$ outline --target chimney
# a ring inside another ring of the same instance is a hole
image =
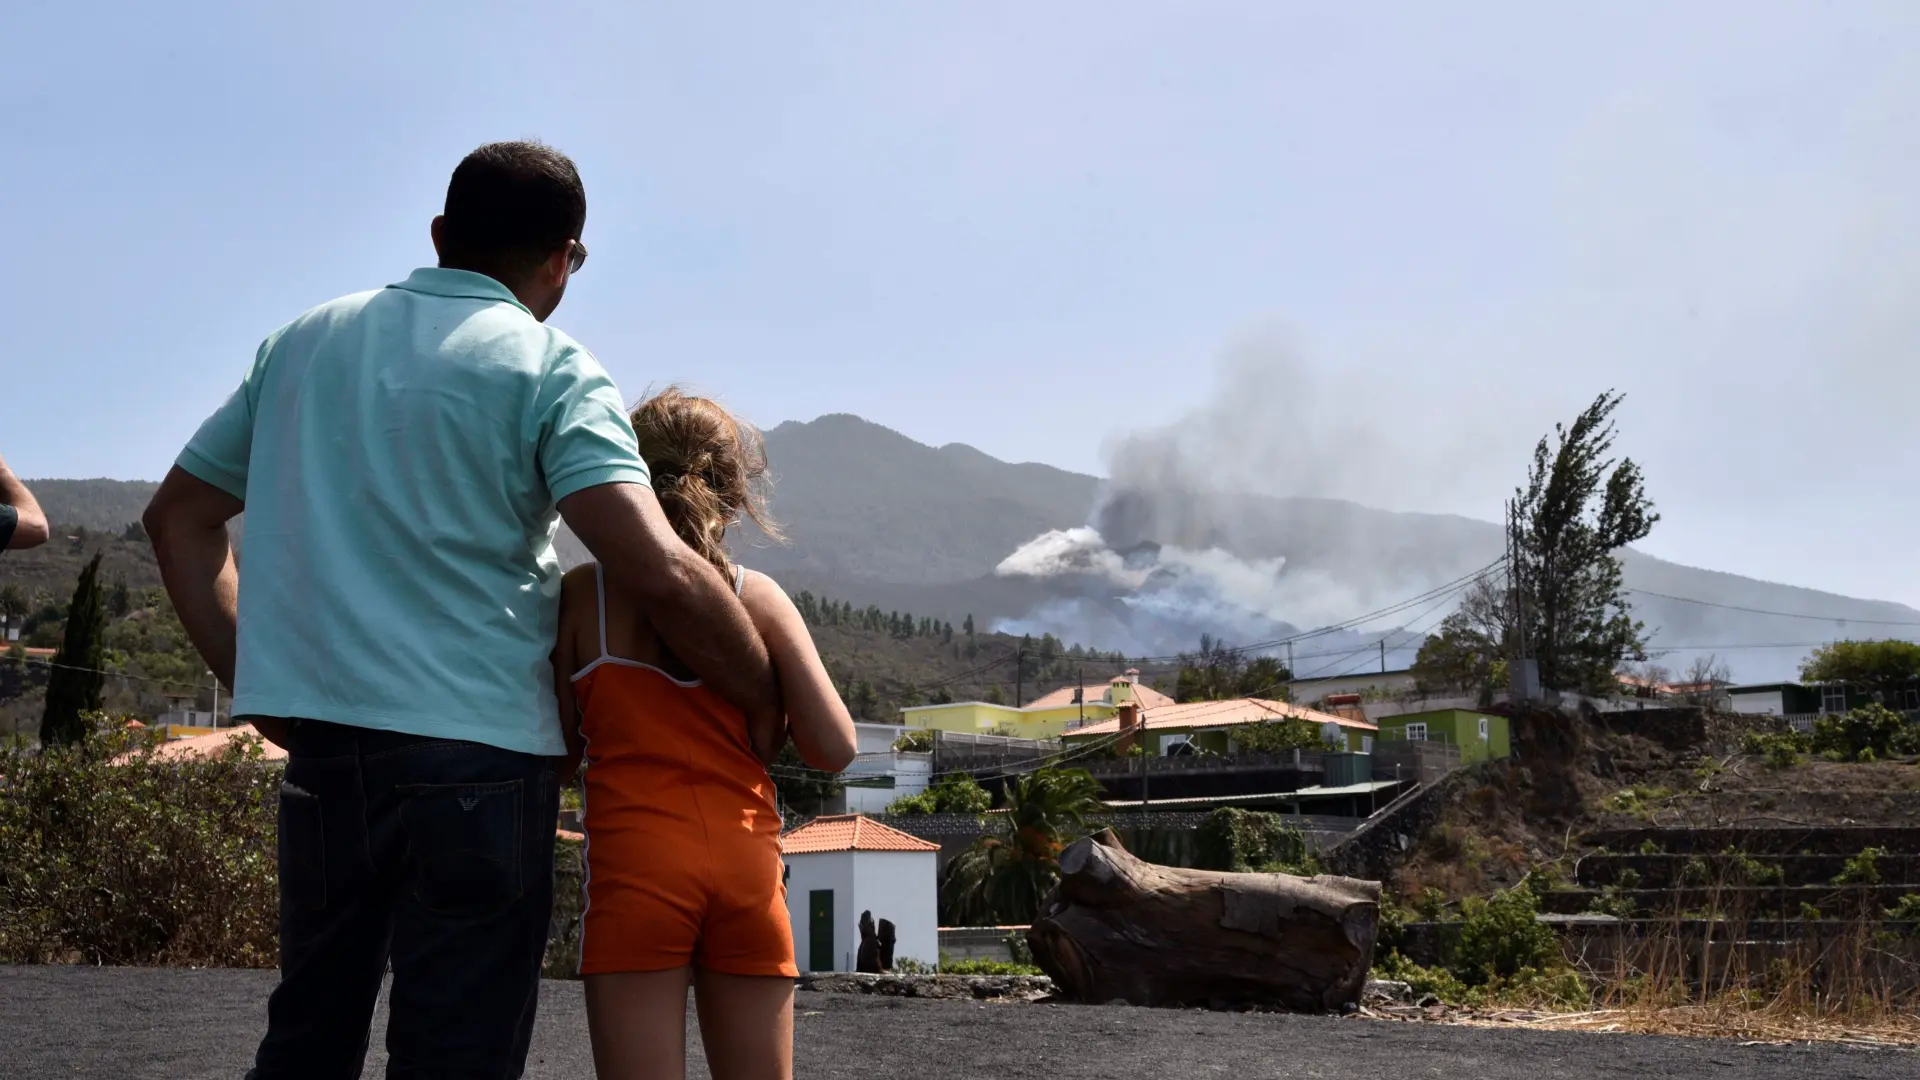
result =
[[[1118,711],[1119,738],[1116,744],[1117,751],[1123,755],[1131,751],[1139,735],[1142,724],[1141,711],[1137,703],[1128,702],[1119,706]]]

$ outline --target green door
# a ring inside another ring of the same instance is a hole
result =
[[[808,970],[813,971],[830,971],[834,969],[834,895],[833,890],[811,890],[809,896],[809,959]]]

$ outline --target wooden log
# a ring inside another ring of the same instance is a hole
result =
[[[1135,1005],[1175,1006],[1276,1005],[1300,1012],[1338,1011],[1357,1004],[1371,966],[1378,926],[1380,883],[1340,877],[1226,873],[1159,866],[1132,857],[1109,830],[1070,844],[1060,856],[1060,881],[1045,899],[1027,935],[1035,960],[1066,997],[1093,1004],[1123,999]]]

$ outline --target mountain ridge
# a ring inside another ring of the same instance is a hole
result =
[[[787,421],[764,432],[774,478],[772,510],[789,538],[778,546],[745,529],[735,545],[743,561],[798,589],[959,622],[970,613],[987,625],[1020,623],[1049,602],[1082,594],[1042,579],[996,576],[995,569],[1012,553],[1045,533],[1085,528],[1109,490],[1103,479],[1039,463],[1007,463],[963,442],[934,447],[853,414],[833,413],[808,421]],[[1193,513],[1173,522],[1197,548],[1212,544],[1247,559],[1282,559],[1281,582],[1324,587],[1296,613],[1280,603],[1282,624],[1305,628],[1372,610],[1480,569],[1499,555],[1504,539],[1499,525],[1458,514],[1386,511],[1336,499],[1195,495],[1182,498]],[[1893,601],[1873,600],[1684,565],[1629,549],[1622,558],[1637,613],[1676,667],[1696,652],[1729,652],[1741,676],[1785,676],[1810,645],[1864,629],[1920,635],[1920,611]],[[136,518],[155,486],[147,481],[29,481],[56,523],[119,531]],[[1061,625],[1053,632],[1101,649],[1127,646]],[[570,565],[586,554],[564,529],[560,548]],[[1126,607],[1117,587],[1100,602]],[[1915,623],[1912,627],[1882,626],[1872,621]]]

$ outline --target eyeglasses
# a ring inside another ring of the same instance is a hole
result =
[[[569,274],[578,274],[588,258],[588,251],[584,244],[576,239],[569,253]]]

